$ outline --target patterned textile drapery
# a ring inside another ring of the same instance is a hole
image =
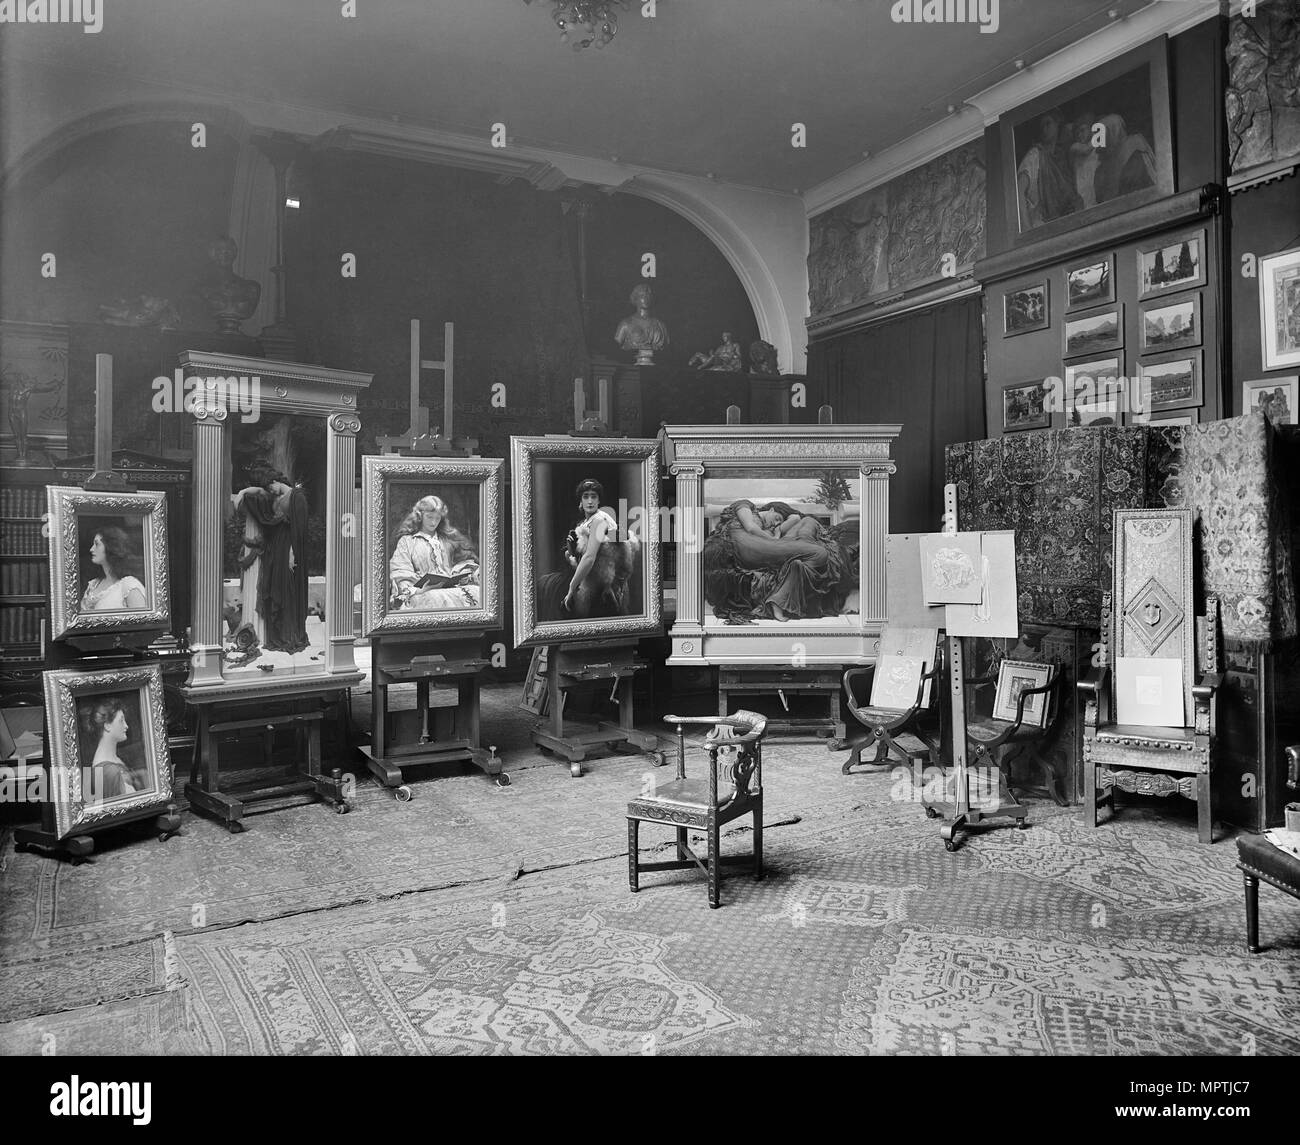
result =
[[[1291,525],[1272,462],[1274,433],[1261,413],[1197,426],[1116,427],[1036,431],[949,446],[946,452],[946,480],[957,484],[959,517],[963,530],[1016,529],[1020,616],[1022,623],[1096,627],[1102,592],[1110,588],[1113,510],[1121,508],[1188,507],[1198,513],[1203,589],[1221,599],[1223,633],[1227,638],[1266,643],[1297,634],[1296,597],[1291,555]]]

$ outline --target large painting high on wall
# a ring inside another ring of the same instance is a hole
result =
[[[1022,241],[1059,233],[1173,193],[1174,187],[1166,40],[1162,37],[1032,101],[1000,121],[1009,231]]]

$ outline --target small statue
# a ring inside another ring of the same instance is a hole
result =
[[[636,351],[635,365],[653,365],[653,352],[669,345],[668,329],[662,321],[649,315],[649,310],[653,300],[653,293],[649,285],[639,284],[631,293],[629,301],[636,307],[636,313],[623,319],[616,330],[615,340],[622,349]]]
[[[731,332],[723,332],[723,344],[709,354],[697,353],[688,361],[688,368],[726,372],[741,372],[743,367],[741,346],[733,340]]]
[[[141,294],[133,300],[119,299],[113,304],[100,304],[99,309],[100,320],[107,324],[134,327],[159,326],[162,330],[177,329],[180,325],[180,315],[167,298]]]
[[[749,353],[751,365],[751,374],[761,376],[779,376],[779,371],[776,348],[770,343],[761,339],[756,339],[750,344]]]
[[[37,383],[35,379],[25,375],[16,375],[13,389],[9,400],[8,419],[15,438],[16,456],[14,464],[24,467],[29,466],[28,415],[28,403],[32,395],[56,392],[63,383],[58,379],[48,380],[43,383]]]
[[[262,286],[258,282],[238,276],[232,269],[238,249],[234,241],[226,235],[213,240],[208,249],[209,257],[218,270],[201,285],[198,292],[207,304],[217,321],[217,331],[223,334],[241,334],[241,324],[254,314],[260,300]]]

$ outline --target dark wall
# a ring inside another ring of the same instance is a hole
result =
[[[747,353],[749,345],[758,335],[756,319],[743,286],[721,253],[687,220],[660,205],[627,193],[600,198],[591,207],[587,223],[589,324],[588,343],[592,353],[630,362],[634,355],[619,348],[612,338],[620,320],[634,311],[627,298],[635,286],[646,281],[655,293],[653,313],[668,325],[671,345],[654,355],[656,366],[683,367],[695,352],[712,350],[722,343],[722,331],[730,331]],[[656,255],[656,278],[641,278],[642,255],[647,252]]]
[[[237,147],[233,140],[211,129],[206,148],[193,148],[188,124],[149,124],[115,128],[77,141],[38,166],[6,194],[0,217],[0,317],[54,323],[99,321],[98,307],[120,297],[132,299],[143,293],[171,299],[188,329],[211,329],[212,317],[193,291],[211,267],[206,250],[213,237],[227,233]],[[46,251],[57,255],[57,277],[41,277],[41,257]]]
[[[1300,243],[1300,177],[1293,175],[1284,179],[1256,186],[1231,197],[1229,201],[1230,258],[1229,273],[1232,328],[1230,401],[1232,414],[1242,413],[1242,382],[1259,378],[1293,376],[1298,372],[1296,367],[1265,373],[1262,368],[1262,347],[1259,278],[1243,274],[1244,258],[1254,255],[1254,263],[1270,254],[1294,248]]]

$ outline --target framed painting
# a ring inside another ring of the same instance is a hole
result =
[[[1135,412],[1157,412],[1198,407],[1203,404],[1203,350],[1197,349],[1190,351],[1180,351],[1141,359],[1139,363],[1138,392],[1140,400]]]
[[[1297,401],[1300,396],[1300,375],[1248,381],[1243,382],[1242,412],[1249,413],[1260,410],[1276,425],[1297,425]]]
[[[1003,162],[1002,179],[1009,232],[1020,243],[1071,230],[1174,193],[1173,160],[1166,38],[1160,37],[1000,117]]]
[[[677,478],[677,616],[673,626],[671,665],[840,664],[873,662],[875,641],[885,620],[886,552],[889,477],[895,468],[889,452],[901,429],[898,425],[720,426],[666,426],[670,465]]]
[[[371,375],[287,362],[186,350],[178,357],[187,382],[194,376],[196,400],[184,415],[194,417],[194,582],[189,692],[220,687],[233,696],[287,694],[327,682],[344,687],[361,678],[354,660],[355,550],[359,515],[355,497],[356,439],[362,425],[356,412],[358,396],[370,383]],[[248,392],[255,396],[251,409],[242,408],[235,399]]]
[[[1260,259],[1259,271],[1260,307],[1262,334],[1262,360],[1265,371],[1300,365],[1300,247]]]
[[[1158,239],[1154,245],[1139,247],[1137,252],[1138,296],[1144,298],[1185,288],[1203,286],[1207,283],[1206,264],[1205,229],[1199,229],[1181,235]]]
[[[1004,432],[1050,427],[1051,415],[1047,407],[1047,386],[1043,380],[1033,380],[1024,382],[1007,384],[1002,387],[1002,428]]]
[[[1140,327],[1140,346],[1142,353],[1166,351],[1200,345],[1202,340],[1201,313],[1201,295],[1197,292],[1187,295],[1143,304],[1141,308]]]
[[[1066,364],[1064,368],[1065,382],[1065,423],[1067,427],[1106,425],[1118,425],[1124,392],[1123,362],[1121,356],[1107,356],[1103,358]]]
[[[493,629],[501,626],[503,563],[501,539],[504,461],[500,459],[364,456],[362,502],[365,544],[362,578],[362,631],[367,635],[408,632]]]
[[[172,772],[165,722],[165,709],[161,668],[154,665],[95,671],[48,671],[44,673],[45,706],[50,728],[50,792],[57,835],[61,838],[126,815],[165,807],[173,801]]]
[[[1097,354],[1122,347],[1124,342],[1123,305],[1117,304],[1098,308],[1066,317],[1063,323],[1063,357],[1074,357]]]
[[[1006,290],[1003,295],[1003,336],[1008,337],[1048,328],[1050,324],[1050,301],[1048,280]]]
[[[1115,290],[1112,255],[1108,255],[1099,260],[1067,268],[1065,273],[1066,281],[1066,312],[1080,310],[1115,302]]]
[[[87,491],[77,487],[48,486],[47,492],[49,511],[48,539],[51,573],[51,638],[64,639],[75,634],[111,633],[168,628],[170,620],[169,557],[165,493],[161,492],[120,493]]]
[[[993,712],[994,719],[1013,721],[1017,718],[1017,708],[1022,692],[1047,685],[1052,670],[1050,665],[1025,661],[1004,659],[1000,665]],[[1046,709],[1047,693],[1031,696],[1026,700],[1023,715],[1023,726],[1042,727],[1047,713]]]
[[[515,647],[583,640],[651,635],[662,631],[659,446],[657,440],[553,437],[511,437],[514,618]]]

